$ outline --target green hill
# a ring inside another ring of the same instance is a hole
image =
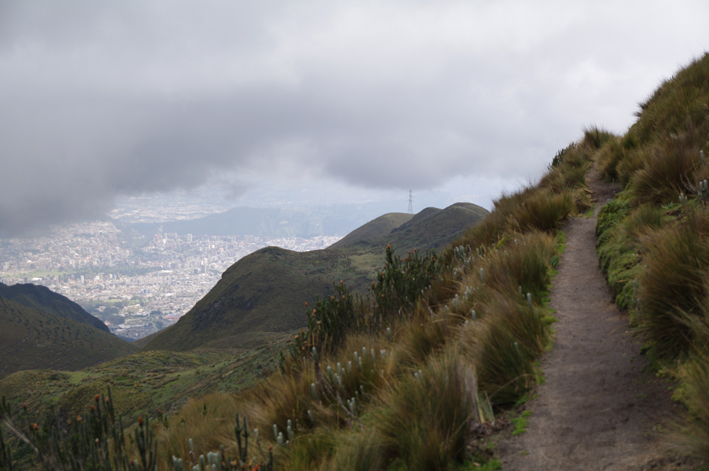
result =
[[[361,241],[368,240],[387,235],[398,227],[412,219],[413,215],[405,213],[387,213],[375,219],[353,231],[336,243],[328,248],[335,248],[342,247],[356,243]]]
[[[264,248],[238,261],[222,275],[222,280],[177,323],[157,335],[145,346],[144,350],[167,350],[182,351],[200,347],[235,348],[258,345],[259,341],[253,336],[257,332],[287,332],[305,326],[304,302],[313,303],[317,297],[331,294],[333,280],[343,280],[355,292],[365,293],[383,259],[386,245],[391,244],[399,254],[417,248],[421,250],[439,248],[479,221],[488,213],[484,208],[468,203],[457,203],[443,210],[428,208],[387,234],[379,237],[391,220],[404,219],[396,215],[383,219],[379,218],[354,231],[350,240],[359,239],[356,243],[303,253],[294,252],[274,247]]]
[[[41,368],[59,370],[75,370],[130,354],[135,352],[135,347],[111,334],[79,322],[37,310],[11,300],[0,298],[0,378],[17,371]]]
[[[84,310],[81,306],[62,295],[54,292],[43,286],[39,286],[32,284],[18,284],[10,286],[0,283],[0,298],[8,299],[31,308],[71,320],[89,325],[105,332],[110,332],[108,327],[101,321]]]

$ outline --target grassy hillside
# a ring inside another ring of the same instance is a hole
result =
[[[166,456],[176,455],[189,461],[188,439],[192,439],[197,456],[224,444],[228,453],[236,453],[232,422],[223,420],[238,412],[248,414],[250,427],[260,429],[261,449],[273,444],[278,469],[398,470],[473,469],[491,460],[486,441],[495,413],[522,400],[539,376],[535,362],[547,345],[553,320],[545,304],[546,294],[564,237],[556,233],[563,219],[591,207],[583,176],[589,167],[588,157],[597,150],[592,131],[582,140],[559,154],[540,184],[503,197],[495,203],[495,211],[445,245],[437,269],[420,262],[416,255],[405,254],[404,260],[389,256],[384,271],[380,271],[367,303],[357,304],[342,285],[334,296],[315,304],[307,330],[297,337],[284,361],[283,370],[246,393],[210,395],[185,405],[157,434]],[[399,241],[414,240],[418,233],[447,227],[443,218],[466,207],[453,207],[446,211],[427,210],[388,236]],[[423,280],[431,285],[426,289],[409,289]],[[342,248],[366,247],[370,240]],[[486,469],[496,469],[493,460]]]
[[[331,247],[323,250],[300,253],[273,247],[264,248],[238,261],[223,274],[222,280],[177,323],[154,337],[143,349],[148,350],[160,349],[182,351],[198,347],[222,347],[240,348],[254,343],[252,333],[257,332],[287,332],[305,326],[304,302],[313,304],[317,296],[323,297],[331,294],[333,281],[342,280],[356,292],[365,293],[382,263],[386,246],[390,244],[400,253],[415,249],[437,249],[480,220],[488,211],[473,204],[459,203],[442,210],[429,208],[399,227],[389,234],[371,239],[363,239],[364,234],[375,236],[382,232],[383,221],[375,220],[355,231],[358,242],[338,247]]]
[[[393,230],[410,220],[413,216],[412,214],[402,213],[387,213],[371,221],[350,233],[342,239],[328,248],[337,248],[363,241],[368,240],[387,235]]]
[[[645,340],[645,348],[658,369],[682,381],[677,397],[687,405],[689,412],[686,422],[677,433],[675,445],[709,461],[709,312],[709,191],[707,184],[709,171],[709,54],[705,54],[662,84],[641,107],[637,121],[624,136],[609,136],[597,156],[597,164],[604,177],[622,183],[623,191],[601,209],[598,224],[598,250],[600,262],[616,295],[616,303],[629,311],[631,321]]]
[[[130,354],[135,352],[135,347],[111,334],[81,323],[33,309],[10,300],[0,298],[0,378],[17,371],[41,368],[71,371]]]
[[[235,442],[234,413],[247,414],[251,454],[242,453],[241,460],[267,462],[269,446],[273,446],[277,469],[399,470],[468,469],[485,465],[491,459],[486,437],[496,413],[521,401],[540,376],[535,363],[547,346],[554,320],[544,302],[564,238],[557,231],[563,219],[591,207],[584,180],[589,155],[596,150],[592,131],[583,140],[560,153],[540,183],[499,199],[492,214],[471,205],[455,205],[444,210],[428,209],[384,237],[308,254],[295,254],[271,247],[244,259],[225,272],[222,282],[174,327],[155,338],[147,345],[170,336],[182,350],[196,338],[216,346],[258,344],[261,333],[250,332],[239,340],[231,325],[252,327],[271,319],[252,315],[262,301],[283,294],[266,288],[293,289],[296,316],[304,318],[302,300],[312,293],[298,291],[297,284],[315,280],[324,284],[339,279],[335,294],[315,304],[306,331],[287,347],[281,371],[238,393],[236,383],[224,385],[229,390],[195,398],[150,428],[158,440],[158,468],[171,469],[170,456],[181,457],[192,467],[197,457],[224,445],[225,458],[235,456],[243,445]],[[74,412],[106,383],[127,382],[115,404],[152,407],[160,401],[147,401],[146,394],[170,401],[176,371],[167,371],[159,364],[169,359],[187,363],[200,352],[176,353],[148,351],[108,364],[100,382],[60,375],[53,380],[69,385],[63,395],[36,372],[36,386],[57,399],[58,408]],[[219,381],[237,365],[223,363],[217,373],[193,374],[190,384]],[[18,375],[0,385],[14,388],[14,402],[22,395],[17,390],[34,379]],[[85,459],[109,449],[102,441],[85,440]],[[346,287],[372,288],[365,302],[358,304]],[[410,249],[441,248],[435,260]],[[397,247],[403,258],[394,255],[387,244]],[[233,350],[223,350],[232,361],[237,359]],[[46,447],[40,452],[46,456],[57,453]],[[239,375],[254,370],[246,366]],[[219,357],[205,364],[219,364]],[[486,469],[496,469],[491,461]]]
[[[43,286],[37,286],[33,284],[18,284],[10,286],[0,283],[0,298],[8,299],[31,308],[78,322],[86,324],[109,333],[109,328],[100,320],[86,312],[81,306],[62,295],[54,292]]]
[[[112,388],[117,413],[124,417],[127,425],[136,419],[139,412],[155,415],[159,409],[169,413],[175,412],[190,398],[217,391],[238,391],[250,386],[273,373],[277,367],[276,354],[286,338],[282,335],[270,339],[271,346],[245,350],[229,349],[214,351],[197,351],[184,353],[152,352],[138,353],[77,371],[58,371],[42,369],[16,372],[0,380],[0,396],[5,396],[16,409],[24,402],[32,414],[40,417],[57,413],[64,417],[73,417],[84,412],[92,403],[95,394],[105,393],[108,385]]]

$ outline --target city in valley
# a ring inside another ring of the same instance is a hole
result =
[[[0,239],[0,282],[10,285],[21,283],[31,283],[44,286],[69,298],[106,323],[114,334],[133,340],[149,335],[174,323],[183,315],[217,283],[226,269],[241,258],[263,247],[276,246],[295,251],[305,251],[326,248],[341,237],[323,236],[305,239],[299,237],[271,239],[248,235],[216,236],[179,235],[175,233],[159,233],[152,236],[146,236],[125,228],[121,229],[114,222],[96,221],[55,227],[44,237]]]

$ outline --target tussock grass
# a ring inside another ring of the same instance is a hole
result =
[[[428,361],[418,372],[411,372],[381,396],[380,405],[372,412],[369,423],[378,437],[377,441],[387,461],[403,461],[407,470],[445,470],[451,468],[451,461],[460,463],[465,459],[466,437],[470,420],[485,420],[475,416],[480,408],[475,373],[471,366],[462,361],[462,355],[449,351]]]
[[[489,394],[491,400],[498,406],[512,405],[535,383],[536,377],[533,362],[543,351],[549,335],[548,324],[545,320],[545,312],[534,306],[530,307],[521,297],[516,300],[512,297],[498,294],[487,307],[485,317],[479,322],[470,327],[470,337],[480,389]]]
[[[690,127],[683,135],[669,139],[660,147],[656,148],[648,159],[646,165],[635,173],[631,179],[630,183],[635,201],[639,203],[652,203],[658,205],[678,201],[680,193],[688,194],[697,192],[694,188],[699,178],[704,176],[706,172],[702,167],[699,157],[700,139]]]
[[[534,193],[529,197],[514,210],[511,216],[513,221],[513,225],[522,233],[528,232],[534,230],[539,230],[552,233],[558,228],[562,220],[576,213],[576,202],[571,191],[564,191],[560,193],[554,193],[550,190],[543,189]]]
[[[539,300],[545,295],[550,279],[549,273],[551,258],[556,254],[556,244],[554,238],[550,234],[542,232],[532,232],[510,240],[487,258],[480,266],[484,271],[485,285],[489,288],[501,292],[516,292],[521,285],[523,294],[531,293],[534,299]],[[468,286],[474,286],[479,283],[479,273],[470,273],[462,284]]]
[[[601,148],[605,143],[614,137],[612,133],[606,130],[594,126],[584,129],[584,136],[581,142],[581,145],[591,150],[597,150]]]
[[[190,460],[189,439],[193,439],[194,449],[196,457],[219,449],[220,445],[224,445],[226,453],[236,456],[237,450],[234,432],[235,415],[240,409],[240,403],[234,395],[226,393],[213,393],[188,401],[170,421],[171,425],[168,429],[161,427],[157,427],[157,438],[159,442],[158,463],[160,469],[172,469],[172,455]]]
[[[627,188],[633,175],[644,168],[651,155],[651,152],[643,148],[642,148],[626,152],[625,158],[618,162],[616,170],[618,180],[619,180],[623,188]]]
[[[596,155],[596,165],[602,177],[609,181],[614,181],[618,179],[618,173],[617,168],[619,164],[625,157],[625,150],[623,147],[621,138],[617,137],[612,137],[605,142]]]
[[[626,190],[601,209],[597,228],[599,261],[616,295],[616,304],[628,308],[632,323],[635,317],[656,365],[682,381],[680,398],[689,410],[685,424],[676,428],[676,443],[680,448],[705,460],[709,457],[709,382],[709,365],[707,347],[709,340],[709,313],[707,295],[709,291],[709,244],[707,195],[700,190],[699,182],[709,178],[709,168],[706,161],[709,155],[709,54],[705,53],[662,84],[641,107],[637,121],[623,137],[608,140],[595,157],[604,178],[620,180]]]
[[[705,351],[696,355],[681,369],[680,376],[683,382],[685,390],[685,403],[688,409],[688,413],[685,422],[676,429],[680,433],[675,433],[673,437],[675,445],[678,449],[705,461],[709,461],[709,354]]]
[[[702,299],[707,295],[704,280],[704,275],[709,267],[709,212],[705,209],[689,210],[685,221],[678,225],[664,229],[649,237],[645,245],[647,256],[643,259],[646,266],[640,277],[640,302],[641,306],[638,319],[642,328],[649,337],[653,345],[651,351],[656,357],[667,359],[675,359],[687,353],[692,336],[691,330],[677,318],[683,313],[690,315],[700,315]]]

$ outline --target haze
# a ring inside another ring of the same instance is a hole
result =
[[[399,198],[404,212],[408,188],[415,191],[418,206],[441,205],[462,199],[488,207],[498,192],[537,178],[558,149],[579,138],[584,127],[596,124],[621,133],[633,122],[633,114],[658,84],[709,47],[707,1],[390,1],[386,2],[314,1],[152,1],[148,2],[0,1],[0,236],[15,236],[50,224],[92,218],[110,211],[118,197],[186,191],[218,191],[233,205],[353,202]]]

